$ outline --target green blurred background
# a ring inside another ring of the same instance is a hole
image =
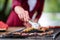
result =
[[[39,21],[42,26],[60,26],[60,0],[45,0],[44,8],[43,13]]]
[[[46,13],[50,13],[51,14],[50,17],[52,20],[60,20],[60,18],[57,18],[57,16],[60,15],[60,0],[45,0],[44,11],[42,12]],[[59,17],[60,17],[60,16],[59,16]]]
[[[54,12],[55,13],[60,12],[60,0],[45,0],[44,12]]]
[[[7,19],[11,9],[12,0],[0,0],[0,20],[1,20],[5,22],[6,22]]]

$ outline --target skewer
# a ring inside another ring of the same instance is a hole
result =
[[[60,32],[56,32],[58,33],[53,34],[53,39],[56,39],[60,34]]]
[[[60,26],[47,26],[50,28],[54,28],[52,29],[56,28],[60,28]]]

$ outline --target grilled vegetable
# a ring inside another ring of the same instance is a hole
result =
[[[0,32],[5,31],[8,29],[8,25],[1,21],[0,22]]]

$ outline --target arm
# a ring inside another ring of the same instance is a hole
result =
[[[6,23],[10,26],[15,26],[13,25],[17,22],[14,20],[19,20],[18,17],[15,12],[14,9],[16,6],[21,6],[21,4],[19,0],[12,0],[12,8],[11,6],[12,9],[8,18]],[[16,25],[17,25],[17,24],[16,23]]]
[[[21,6],[21,4],[20,0],[12,0],[12,9],[13,11],[16,6]]]
[[[17,14],[20,19],[20,20],[25,21],[27,21],[29,18],[28,11],[24,10],[21,6],[21,1],[19,0],[13,0],[13,3],[12,8],[16,14]],[[28,17],[27,18],[27,16],[28,16]]]
[[[35,22],[39,22],[38,21],[42,13],[44,5],[44,0],[41,0],[40,3],[40,5],[37,11],[37,15],[35,21]]]
[[[20,19],[20,20],[24,21],[28,21],[29,19],[28,11],[24,10],[21,6],[16,6],[14,9],[15,13],[17,14]]]

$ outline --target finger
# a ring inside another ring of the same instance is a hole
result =
[[[24,20],[24,15],[25,17],[24,11],[21,16],[22,16],[23,22]]]
[[[27,17],[29,17],[25,14],[27,14],[25,11],[24,20],[27,21]]]
[[[27,22],[24,23],[25,27],[31,27],[31,25]]]
[[[28,12],[29,11],[24,11],[26,12],[26,16],[29,16],[26,18],[30,18]]]
[[[27,18],[26,17],[26,13],[24,13],[24,20],[25,22]]]
[[[22,18],[21,15],[19,15],[17,16],[21,19]]]
[[[27,22],[29,19],[28,11],[25,11],[25,16],[26,14],[25,18]]]
[[[23,22],[23,18],[22,15],[18,15],[21,21],[22,20]]]
[[[25,11],[22,13],[23,21],[24,21],[28,20],[27,19]]]

